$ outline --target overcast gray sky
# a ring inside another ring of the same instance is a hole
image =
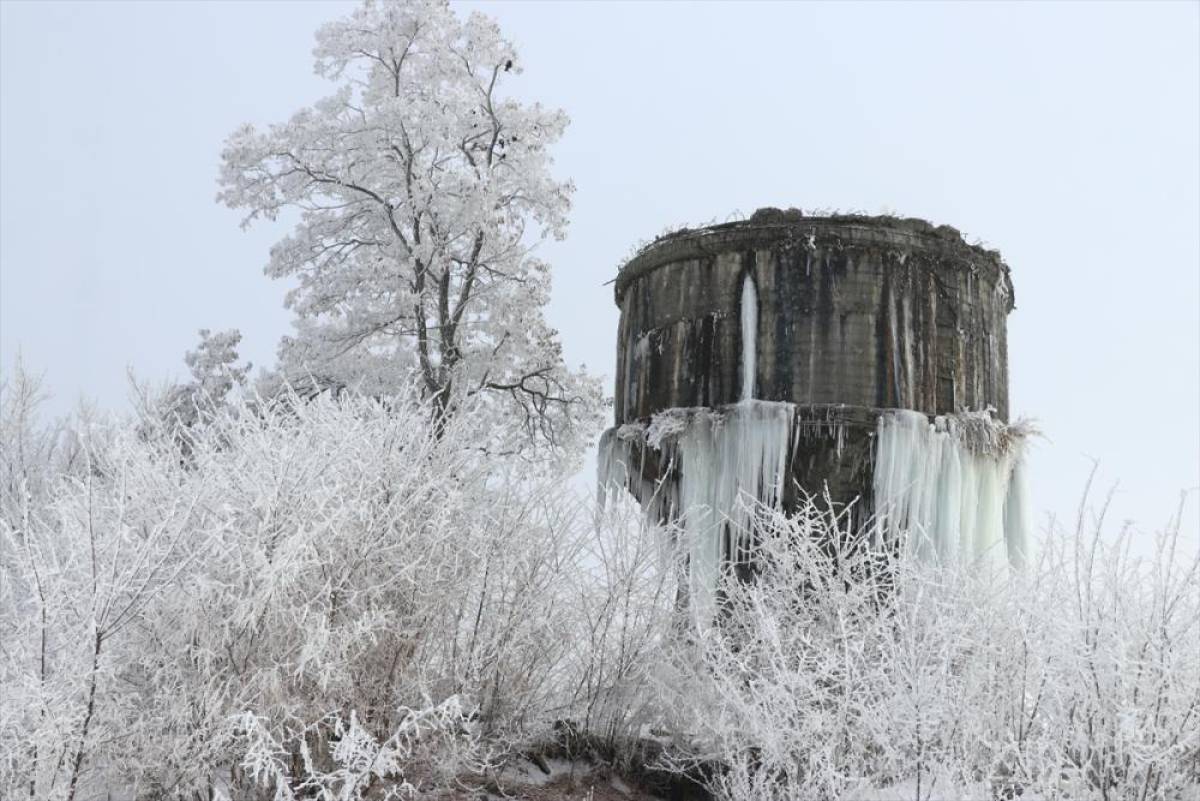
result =
[[[519,47],[526,72],[515,82],[518,94],[566,109],[573,122],[557,153],[559,172],[577,183],[570,237],[543,250],[556,272],[550,319],[561,331],[568,359],[612,376],[617,314],[607,282],[632,246],[675,224],[725,220],[766,205],[900,213],[953,225],[1001,250],[1012,268],[1018,307],[1009,320],[1013,411],[1038,418],[1049,437],[1034,453],[1035,501],[1042,512],[1072,513],[1093,459],[1101,460],[1100,486],[1120,481],[1113,514],[1153,526],[1165,521],[1182,491],[1200,485],[1200,11],[1198,3],[658,4],[496,3],[469,4],[489,12]],[[82,393],[113,409],[124,405],[127,366],[144,378],[179,377],[198,328],[241,327],[244,357],[266,366],[290,320],[281,305],[284,288],[261,275],[268,248],[285,227],[238,228],[238,215],[214,204],[217,159],[223,138],[240,122],[277,122],[330,90],[311,71],[312,32],[348,7],[337,2],[6,2],[0,4],[0,353],[7,373],[19,348],[29,366],[45,372],[60,411]],[[1188,528],[1194,535],[1200,498],[1193,492]]]

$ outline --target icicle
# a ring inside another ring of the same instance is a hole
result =
[[[943,561],[953,560],[959,551],[957,539],[959,516],[962,500],[962,456],[956,446],[942,418],[941,432],[943,437],[942,459],[938,474],[934,515],[934,525],[938,556]]]
[[[650,501],[656,484],[644,478],[644,449],[635,446],[645,440],[646,427],[638,423],[630,423],[606,430],[601,436],[597,456],[597,496],[600,507],[604,506],[612,493],[627,490],[645,507]]]
[[[741,393],[741,400],[748,400],[754,398],[756,372],[758,304],[756,286],[751,275],[748,271],[743,280],[741,300],[742,365],[743,369]]]
[[[1030,499],[1027,472],[1023,453],[1018,453],[1015,458],[1004,513],[1005,536],[1010,563],[1019,568],[1025,567],[1032,555],[1030,551],[1030,535],[1032,531],[1032,507]]]
[[[872,539],[878,544],[907,535],[910,551],[920,559],[956,559],[996,566],[1007,548],[1011,564],[1021,566],[1027,546],[1029,528],[1027,495],[1019,457],[1020,442],[1027,432],[1023,426],[1006,426],[993,420],[989,413],[971,413],[935,418],[932,425],[924,414],[908,410],[890,410],[879,418],[877,435],[874,486],[876,520]]]
[[[962,463],[962,488],[958,512],[959,522],[958,553],[961,559],[968,560],[974,556],[975,531],[978,520],[976,512],[980,482],[980,473],[977,456],[969,451],[965,451],[959,455]]]
[[[997,567],[1003,559],[1004,537],[1003,514],[1011,461],[1004,455],[989,459],[987,455],[979,455],[980,482],[977,499],[975,539],[972,555],[984,567]]]
[[[794,404],[746,400],[720,413],[696,412],[679,435],[675,447],[679,457],[680,482],[678,502],[690,565],[690,596],[697,619],[702,623],[711,619],[715,605],[715,594],[723,563],[736,556],[736,548],[745,544],[751,532],[755,501],[776,507],[781,502],[787,474],[790,436],[795,414]],[[725,552],[726,534],[735,553]]]
[[[606,431],[601,438],[598,465],[601,500],[616,487],[629,488],[648,515],[660,521],[675,520],[683,530],[680,544],[689,560],[689,599],[698,623],[705,626],[713,617],[721,569],[751,537],[755,502],[777,507],[781,503],[787,478],[796,407],[791,404],[748,399],[720,411],[705,409],[670,409],[654,416],[647,427],[634,423]],[[670,466],[662,474],[678,474],[678,482],[646,479],[639,462],[646,448],[657,449]],[[727,536],[732,552],[726,551]]]
[[[603,508],[611,494],[629,486],[629,466],[630,456],[628,442],[621,439],[618,435],[619,429],[612,428],[603,432],[599,442],[597,458],[597,494],[600,507]]]

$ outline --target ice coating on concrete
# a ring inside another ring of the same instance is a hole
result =
[[[740,316],[742,347],[742,378],[740,400],[745,401],[754,398],[757,361],[757,342],[758,308],[757,290],[752,275],[748,271],[743,279],[740,304],[741,308]]]

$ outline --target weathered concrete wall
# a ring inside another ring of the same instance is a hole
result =
[[[1008,416],[1006,316],[1014,306],[1010,274],[997,253],[966,244],[956,230],[913,220],[884,217],[802,217],[797,213],[763,209],[748,221],[677,233],[654,242],[622,269],[616,283],[616,299],[621,311],[617,354],[616,423],[634,422],[669,408],[724,405],[739,400],[743,349],[739,302],[746,273],[755,280],[758,298],[756,398],[808,405],[836,404],[862,408],[906,408],[936,414],[993,406],[1002,420]]]

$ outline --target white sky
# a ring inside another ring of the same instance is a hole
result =
[[[526,72],[515,83],[518,94],[566,109],[574,122],[557,152],[559,172],[577,183],[570,238],[542,251],[556,268],[551,320],[561,331],[568,359],[612,376],[617,314],[608,282],[632,246],[671,225],[717,221],[767,205],[899,213],[951,224],[1001,250],[1012,268],[1018,307],[1009,319],[1012,411],[1037,417],[1049,436],[1034,455],[1035,501],[1042,512],[1073,513],[1093,458],[1100,460],[1100,488],[1119,482],[1113,514],[1153,527],[1165,521],[1182,491],[1200,482],[1200,3],[658,4],[479,3],[517,43]],[[281,306],[284,289],[260,271],[283,226],[239,230],[238,215],[213,202],[221,140],[241,122],[276,122],[330,90],[311,73],[312,32],[348,7],[330,2],[0,2],[0,358],[7,373],[18,349],[57,394],[56,412],[83,394],[112,409],[124,406],[127,366],[143,378],[179,377],[198,328],[242,328],[245,357],[266,366],[290,318]],[[1187,528],[1195,536],[1199,497],[1193,492]]]

